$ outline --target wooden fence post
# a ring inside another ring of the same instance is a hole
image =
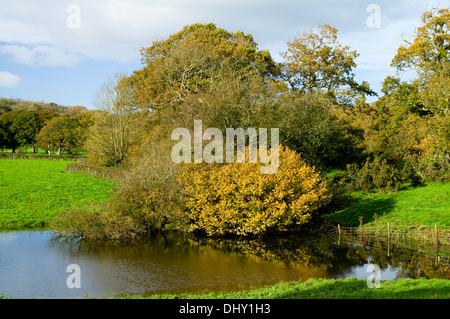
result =
[[[435,222],[435,232],[436,240],[436,244],[439,245],[439,237],[437,225]]]
[[[390,240],[390,224],[388,221],[387,226],[387,231],[388,243]]]
[[[338,235],[339,233],[338,241],[338,245],[340,245],[341,233],[340,223],[339,225],[338,223]]]

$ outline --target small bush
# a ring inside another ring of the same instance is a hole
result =
[[[413,184],[417,184],[421,181],[407,161],[389,159],[382,154],[369,157],[361,166],[355,163],[347,165],[347,172],[344,178],[352,190],[362,190],[365,194],[375,190],[393,192],[397,191],[402,187],[402,183],[407,181]]]
[[[145,235],[145,229],[130,217],[116,214],[110,205],[112,203],[106,203],[101,207],[85,207],[81,209],[71,209],[53,218],[50,225],[56,231],[57,237],[64,238],[84,240],[95,241],[101,241],[106,240],[123,242],[137,239]]]
[[[260,174],[261,163],[239,163],[218,165],[214,164],[185,164],[180,175],[180,180],[184,183],[186,212],[191,222],[191,230],[197,229],[203,231],[208,235],[222,235],[226,234],[245,235],[258,235],[271,231],[285,231],[308,222],[315,211],[329,200],[326,185],[314,168],[307,165],[298,154],[286,147],[280,147],[279,170],[274,174]]]

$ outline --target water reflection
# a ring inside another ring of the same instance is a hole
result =
[[[9,232],[0,234],[0,293],[15,298],[80,298],[86,295],[94,297],[113,294],[193,292],[206,290],[215,291],[231,291],[262,287],[284,281],[299,280],[303,281],[312,278],[344,278],[350,276],[366,279],[368,275],[366,268],[369,263],[376,263],[382,269],[381,280],[401,278],[416,278],[421,277],[450,279],[446,256],[439,256],[414,252],[406,254],[396,247],[391,249],[388,257],[385,250],[352,242],[339,242],[331,236],[320,234],[248,240],[224,239],[220,240],[202,239],[172,235],[160,236],[133,246],[117,246],[74,243],[70,241],[52,240],[52,232]],[[81,289],[69,289],[65,282],[70,274],[65,271],[69,264],[79,264],[81,271]]]

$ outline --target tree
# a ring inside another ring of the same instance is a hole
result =
[[[10,101],[7,99],[1,98],[0,101],[0,115],[1,115],[8,112],[12,110]]]
[[[10,133],[9,131],[5,121],[3,120],[1,116],[0,117],[0,148],[9,148],[9,143],[10,145],[9,138]]]
[[[36,141],[36,136],[42,127],[42,123],[36,111],[15,110],[4,114],[1,116],[3,124],[3,132],[5,147],[13,149],[13,153],[18,146],[32,146]]]
[[[424,89],[420,93],[420,98],[425,110],[432,113],[449,115],[450,111],[450,66],[445,66],[443,69],[430,76],[424,84]]]
[[[139,113],[132,97],[132,88],[126,78],[126,74],[117,73],[107,81],[104,84],[98,92],[96,97],[95,104],[98,110],[92,113],[94,123],[89,133],[86,143],[86,149],[89,154],[90,163],[95,164],[100,164],[108,166],[115,166],[121,163],[125,158],[129,149],[140,141],[140,134],[144,127],[141,121],[143,117]]]
[[[61,155],[61,151],[65,150],[71,152],[81,149],[84,143],[83,139],[85,135],[84,131],[79,119],[76,117],[72,117],[68,115],[53,118],[42,128],[37,137],[38,145],[48,151],[49,155],[51,150],[56,150],[57,155]]]
[[[14,153],[16,148],[20,145],[19,144],[15,138],[14,132],[10,129],[12,123],[14,119],[14,114],[16,114],[12,112],[8,112],[0,116],[0,147],[8,148],[12,149],[13,154]]]
[[[225,83],[229,79],[236,79],[245,78],[251,74],[258,73],[264,75],[276,72],[275,64],[267,50],[259,51],[251,35],[240,32],[231,33],[212,24],[195,24],[184,27],[181,31],[170,36],[166,40],[155,41],[150,47],[141,49],[142,61],[145,65],[141,70],[136,71],[129,77],[134,86],[134,98],[141,107],[153,110],[159,110],[170,105],[176,105],[188,94],[196,94],[202,91],[212,91]]]
[[[314,92],[305,94],[293,94],[285,95],[281,100],[278,107],[274,113],[273,117],[277,119],[273,125],[280,128],[280,143],[301,154],[302,158],[310,165],[323,169],[331,167],[336,168],[338,167],[343,168],[346,164],[357,160],[361,157],[362,149],[358,144],[360,137],[360,132],[356,130],[348,130],[335,119],[331,110],[334,100],[327,95],[321,92]]]
[[[87,108],[83,106],[78,105],[73,107],[72,107],[69,112],[70,115],[74,115],[83,113],[88,112],[88,109]]]
[[[398,51],[391,64],[393,66],[400,70],[413,69],[419,72],[434,72],[444,68],[449,63],[450,59],[450,9],[447,8],[443,9],[433,9],[430,11],[426,11],[422,14],[421,19],[423,25],[416,30],[416,36],[412,42],[405,40],[406,44],[399,47]]]
[[[424,12],[421,17],[423,25],[416,30],[415,39],[411,42],[404,40],[406,44],[399,47],[396,55],[393,59],[391,65],[399,71],[404,71],[410,69],[415,70],[419,76],[420,89],[419,96],[423,105],[422,111],[440,114],[448,114],[450,107],[450,94],[449,90],[450,78],[450,9],[446,8],[442,9],[434,9]]]
[[[338,100],[342,99],[349,93],[344,90],[346,88],[354,92],[362,92],[369,95],[376,95],[369,87],[367,83],[359,84],[354,80],[354,75],[351,70],[356,66],[355,59],[360,55],[355,51],[351,51],[349,47],[341,45],[337,39],[338,30],[327,24],[319,25],[319,29],[317,32],[312,29],[296,36],[293,41],[287,42],[288,50],[280,54],[285,60],[282,67],[282,78],[289,84],[292,89],[297,90],[303,93],[309,93],[320,90],[325,92]]]

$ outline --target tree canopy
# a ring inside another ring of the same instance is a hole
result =
[[[404,40],[406,44],[399,47],[397,53],[393,59],[391,65],[399,71],[403,71],[411,69],[416,71],[419,76],[417,83],[419,91],[419,96],[423,111],[433,113],[448,114],[450,107],[450,8],[434,9],[424,12],[421,18],[423,25],[418,28],[413,41]]]
[[[354,79],[354,75],[352,71],[356,66],[355,60],[359,55],[357,51],[351,50],[349,46],[344,46],[338,42],[338,30],[328,24],[324,24],[319,26],[318,32],[313,29],[297,35],[294,40],[287,42],[287,51],[280,53],[285,60],[283,64],[283,78],[291,87],[304,93],[309,93],[320,90],[324,91],[338,100],[345,98],[339,96],[346,93],[344,89],[346,88],[354,92],[361,92],[371,95],[376,95],[369,87],[367,83],[358,84]]]
[[[141,49],[142,61],[145,67],[135,72],[129,77],[134,86],[134,96],[137,102],[141,107],[156,110],[179,103],[188,94],[214,90],[225,84],[230,79],[243,79],[254,73],[265,75],[277,72],[276,65],[267,50],[258,51],[256,43],[251,35],[240,32],[232,33],[211,24],[194,24],[185,27],[180,31],[163,40],[156,41],[149,47]]]

